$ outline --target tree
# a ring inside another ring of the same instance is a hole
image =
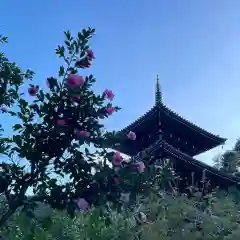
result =
[[[234,146],[232,150],[230,150],[226,151],[224,154],[218,156],[215,160],[216,165],[214,166],[216,167],[221,171],[231,174],[238,175],[238,169],[240,162],[240,139],[238,139]]]
[[[50,91],[44,92],[39,85],[30,84],[28,91],[33,100],[32,104],[28,103],[19,91],[19,87],[25,78],[31,79],[33,73],[28,71],[24,75],[15,64],[10,63],[2,54],[1,65],[2,80],[0,104],[10,108],[15,102],[18,108],[15,112],[10,109],[4,109],[3,113],[18,117],[21,123],[15,124],[13,128],[14,133],[12,138],[1,137],[2,153],[11,159],[14,155],[25,160],[26,164],[3,162],[0,167],[0,194],[4,195],[7,200],[8,208],[0,220],[0,226],[4,224],[6,220],[20,208],[30,214],[38,201],[49,204],[53,207],[59,209],[66,209],[72,216],[77,206],[79,210],[86,210],[91,204],[100,205],[109,201],[120,203],[122,194],[134,190],[134,194],[148,189],[146,184],[151,175],[144,174],[145,166],[144,161],[134,160],[124,164],[120,153],[108,151],[105,147],[107,143],[113,147],[123,137],[133,141],[137,138],[135,133],[131,132],[126,136],[118,136],[114,133],[108,133],[101,122],[105,118],[118,111],[119,107],[113,106],[111,102],[114,97],[113,92],[107,89],[101,94],[94,94],[92,86],[96,80],[93,75],[87,76],[79,75],[78,72],[90,67],[95,57],[89,45],[89,41],[96,30],[90,28],[81,30],[75,39],[68,30],[64,32],[66,39],[63,45],[59,45],[56,50],[56,54],[63,60],[64,64],[59,68],[58,77],[50,77],[46,79]],[[30,188],[33,190],[34,196],[27,197],[27,192]],[[136,179],[134,182],[129,179]]]

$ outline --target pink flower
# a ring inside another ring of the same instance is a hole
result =
[[[107,107],[106,111],[108,115],[112,115],[112,114],[115,110],[115,108],[111,106],[110,106],[108,107]]]
[[[121,166],[122,158],[120,152],[115,152],[113,156],[113,161],[112,162],[115,167],[117,167]]]
[[[136,168],[139,173],[143,173],[145,170],[145,166],[144,162],[140,161],[139,161],[135,163]]]
[[[37,86],[33,86],[29,87],[28,92],[30,96],[36,96],[36,95],[39,90],[39,86],[35,85]]]
[[[56,124],[57,122],[57,125],[61,126],[65,126],[66,125],[66,121],[63,119],[57,119]]]
[[[119,183],[119,178],[116,176],[115,175],[113,179],[114,183],[114,184],[118,185]]]
[[[90,59],[94,59],[95,58],[94,53],[91,49],[89,49],[85,52],[87,52],[87,57]]]
[[[83,131],[77,131],[75,132],[76,136],[81,137],[82,137],[86,138],[90,136],[90,133],[87,131],[81,130]]]
[[[85,81],[84,77],[82,76],[71,74],[70,74],[67,79],[67,87],[69,88],[82,87],[84,85]]]
[[[134,132],[130,131],[127,135],[127,137],[131,140],[136,140],[136,134]]]
[[[79,101],[80,100],[80,96],[76,94],[75,95],[71,95],[70,98],[72,101]]]
[[[104,94],[108,100],[109,99],[111,101],[112,101],[115,95],[114,94],[111,90],[105,89]]]
[[[78,207],[80,211],[87,211],[89,208],[89,203],[83,198],[78,198],[76,202]]]

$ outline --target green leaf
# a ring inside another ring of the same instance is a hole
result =
[[[71,46],[70,45],[70,42],[66,40],[64,42],[67,47]]]
[[[22,108],[26,108],[28,106],[28,102],[26,101],[27,100],[21,99],[20,98],[19,103]]]
[[[20,148],[22,145],[22,139],[20,135],[15,135],[13,136],[13,140]]]
[[[38,96],[39,99],[42,103],[44,100],[44,96],[45,98],[43,91],[44,90],[40,90]]]
[[[71,39],[71,35],[69,30],[65,31],[64,32],[64,33],[67,39],[70,40]]]
[[[56,50],[56,54],[60,56],[58,57],[64,57],[65,50],[64,46],[61,46],[59,45]]]
[[[14,125],[13,126],[13,130],[16,131],[22,128],[22,125],[20,124],[16,124]]]
[[[64,66],[60,66],[59,73],[58,73],[60,77],[64,75],[65,71]]]
[[[8,113],[12,116],[16,116],[17,114],[16,113],[12,111],[8,111]]]

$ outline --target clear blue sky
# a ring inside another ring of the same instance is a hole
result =
[[[41,86],[45,85],[45,78],[56,73],[60,62],[55,56],[54,49],[63,39],[63,31],[69,29],[74,33],[85,27],[90,26],[96,28],[97,34],[92,43],[97,58],[91,71],[97,78],[96,91],[102,91],[106,87],[113,90],[116,94],[116,104],[124,109],[108,120],[106,124],[109,129],[120,129],[138,117],[150,108],[154,102],[154,90],[157,72],[159,72],[163,93],[164,102],[179,114],[206,129],[229,139],[226,148],[230,147],[240,134],[240,108],[239,104],[240,74],[240,1],[236,0],[203,0],[199,1],[187,0],[180,1],[174,0],[127,0],[103,0],[99,1],[93,0],[71,0],[67,1],[57,0],[43,0],[39,1],[25,0],[21,1],[11,0],[1,0],[1,7],[0,32],[9,37],[9,44],[1,48],[11,60],[15,61],[24,68],[32,68],[36,73],[35,82]],[[219,148],[209,154],[205,154],[199,158],[211,164],[211,158],[221,149]],[[0,121],[9,130],[11,121],[4,121],[2,115]]]

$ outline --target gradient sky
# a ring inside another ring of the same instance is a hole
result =
[[[9,44],[0,47],[11,60],[15,61],[23,68],[30,68],[36,72],[35,83],[45,87],[45,79],[51,75],[56,76],[60,61],[56,58],[54,48],[63,41],[63,31],[69,29],[73,34],[87,26],[96,28],[97,33],[92,42],[92,46],[97,58],[91,71],[97,78],[96,91],[103,91],[106,87],[113,90],[116,94],[115,103],[122,107],[122,111],[116,114],[105,123],[109,130],[122,128],[147,111],[154,103],[154,91],[157,71],[160,75],[160,80],[163,92],[164,103],[184,117],[213,133],[226,137],[228,141],[224,148],[229,149],[240,135],[240,111],[239,107],[240,69],[240,0],[198,0],[164,0],[100,0],[70,0],[66,1],[48,0],[35,1],[29,0],[1,0],[0,33],[9,36]],[[211,164],[211,158],[222,151],[221,147],[201,155],[199,159]],[[13,120],[0,116],[0,121],[10,134]]]

